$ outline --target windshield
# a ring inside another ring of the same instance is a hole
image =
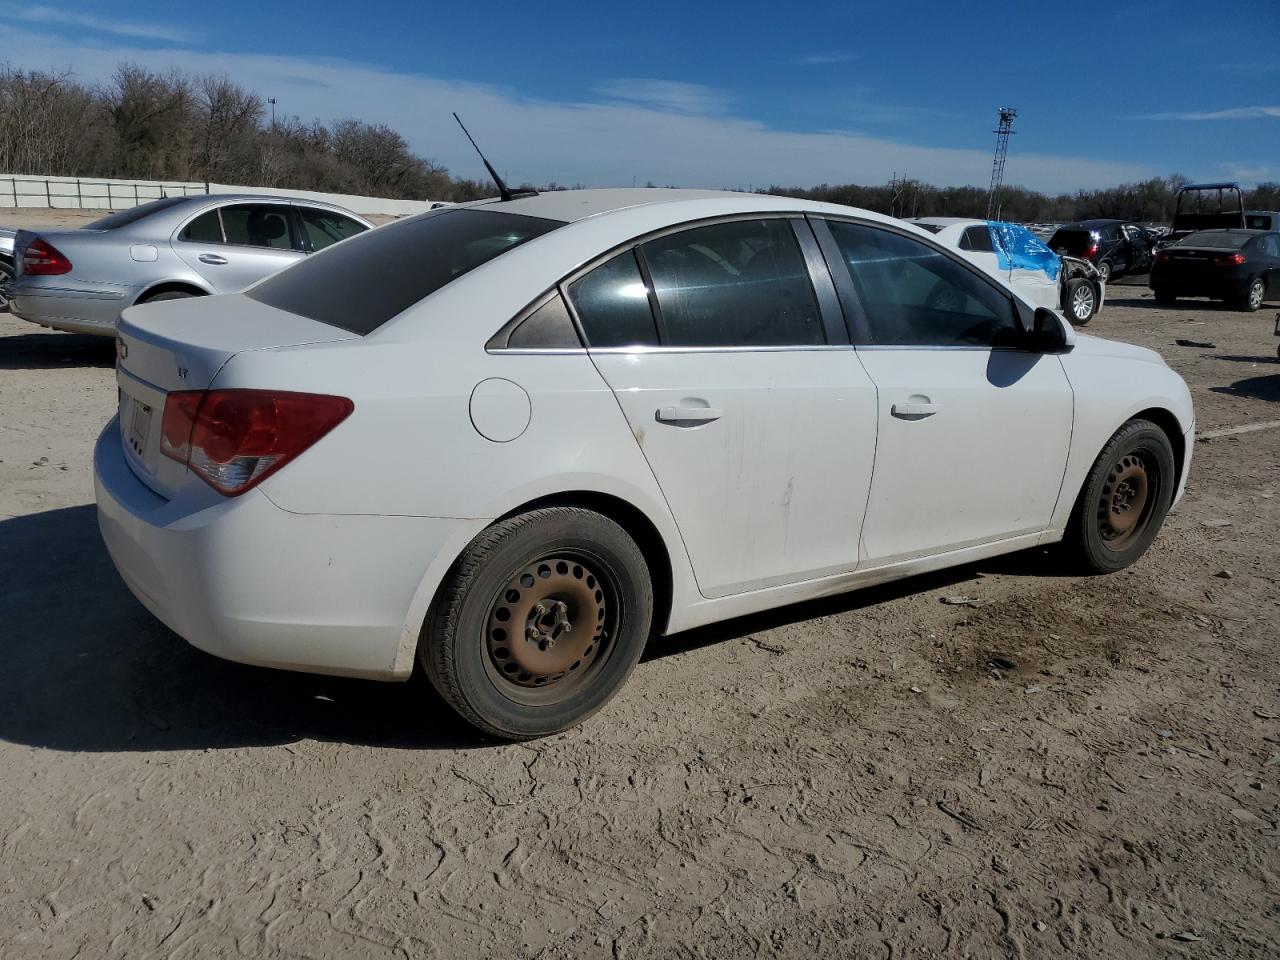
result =
[[[259,302],[363,336],[464,274],[514,248],[564,224],[560,221],[485,210],[454,208],[375,228],[313,255],[251,288],[246,294]]]
[[[186,197],[170,197],[156,200],[113,213],[87,225],[87,229],[102,230],[108,230],[126,226],[153,214],[184,201]]]

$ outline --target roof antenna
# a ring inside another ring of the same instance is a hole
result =
[[[455,111],[453,117],[460,127],[481,159],[489,174],[497,186],[501,201],[509,201],[518,198],[538,195],[537,191],[531,189],[511,191],[484,155]]]

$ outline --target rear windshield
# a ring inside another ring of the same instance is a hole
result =
[[[561,221],[477,209],[449,209],[373,229],[311,256],[251,288],[246,295],[262,303],[360,335],[366,335],[445,285],[505,252],[563,225]]]
[[[87,229],[108,230],[126,226],[181,202],[186,198],[181,196],[159,199],[111,214],[87,225]]]
[[[1253,237],[1247,234],[1213,231],[1203,231],[1189,234],[1180,241],[1180,245],[1191,247],[1231,249],[1239,249]]]
[[[1053,235],[1049,241],[1048,245],[1054,252],[1065,253],[1070,256],[1080,256],[1094,242],[1091,231],[1081,229],[1059,229]]]

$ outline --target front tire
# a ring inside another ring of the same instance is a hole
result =
[[[1099,454],[1079,496],[1062,546],[1069,564],[1085,573],[1111,573],[1125,568],[1138,560],[1153,542],[1171,506],[1176,484],[1176,464],[1169,438],[1161,428],[1148,420],[1131,420],[1118,431]]]
[[[1088,323],[1097,312],[1098,299],[1093,286],[1088,280],[1081,278],[1075,278],[1067,282],[1065,304],[1068,315],[1072,323],[1082,326]]]
[[[575,507],[548,507],[500,521],[478,535],[455,564],[429,614],[418,646],[419,660],[441,696],[473,726],[498,737],[515,740],[543,737],[575,726],[604,706],[620,689],[636,665],[648,639],[653,611],[653,591],[648,567],[640,549],[623,528],[603,515]]]

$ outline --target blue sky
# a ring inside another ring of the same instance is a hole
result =
[[[456,108],[499,169],[512,181],[740,187],[827,182],[882,183],[895,173],[941,184],[987,183],[996,109],[1004,103],[1019,108],[1005,180],[1044,190],[1069,190],[1176,172],[1200,179],[1280,180],[1280,1],[1241,0],[1220,18],[1193,2],[1089,4],[966,2],[833,3],[826,7],[748,2],[652,2],[642,5],[429,3],[389,0],[377,4],[222,2],[215,5],[73,0],[46,7],[0,2],[0,59],[17,68],[70,71],[85,81],[104,81],[122,58],[154,68],[223,73],[277,101],[279,112],[328,121],[348,116],[390,124],[404,133],[415,150],[468,177],[484,173],[448,117]]]

